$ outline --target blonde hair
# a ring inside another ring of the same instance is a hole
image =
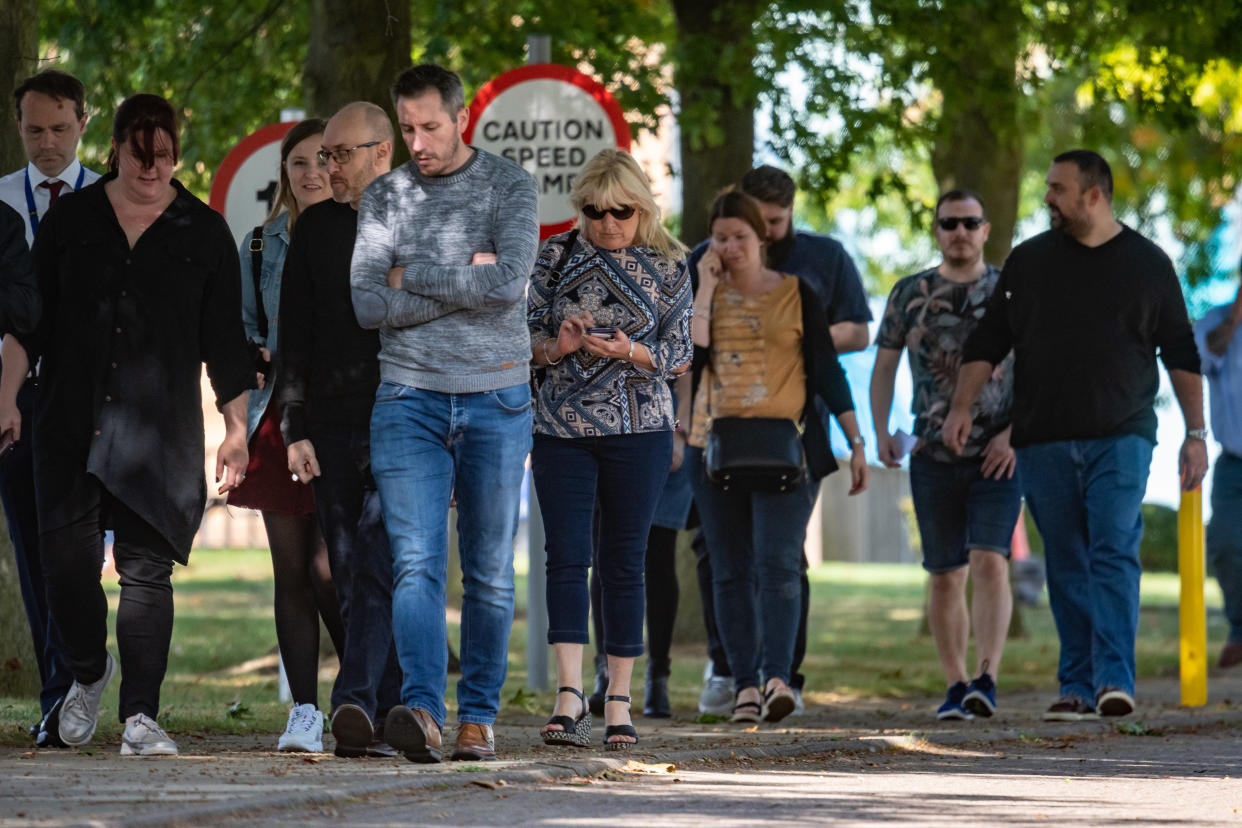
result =
[[[632,244],[653,248],[662,255],[672,259],[682,258],[688,249],[664,228],[660,210],[651,192],[649,180],[633,157],[626,151],[614,149],[604,149],[587,162],[575,180],[570,196],[570,203],[578,213],[577,224],[580,229],[589,225],[581,209],[588,204],[603,208],[634,206],[638,212],[638,225]]]

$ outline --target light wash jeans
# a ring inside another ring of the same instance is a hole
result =
[[[1139,608],[1140,563],[1139,545],[1142,534],[1141,504],[1150,468],[1153,444],[1139,435],[1124,435],[1098,439],[1050,442],[1023,447],[1017,453],[1028,504],[1044,542],[1049,598],[1061,645],[1058,675],[1062,694],[1076,696],[1092,706],[1103,688],[1117,688],[1133,694],[1135,678],[1135,645]]]
[[[493,391],[467,394],[445,394],[384,382],[378,389],[372,416],[371,458],[393,554],[393,636],[404,679],[401,695],[405,706],[427,710],[440,725],[444,726],[447,664],[445,614],[450,497],[457,496],[458,538],[464,590],[460,650],[462,676],[457,686],[459,722],[493,724],[507,670],[508,642],[514,609],[513,547],[525,461],[531,447],[532,421],[530,390],[525,383]]]

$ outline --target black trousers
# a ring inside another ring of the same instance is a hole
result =
[[[142,518],[99,486],[99,495],[75,522],[40,534],[51,615],[61,637],[65,657],[74,678],[82,684],[97,681],[105,672],[108,604],[101,582],[105,527],[114,529],[113,557],[121,588],[116,624],[116,632],[122,676],[118,721],[140,713],[155,719],[159,711],[160,690],[166,670],[173,623],[173,599],[170,579],[175,555],[173,546]]]

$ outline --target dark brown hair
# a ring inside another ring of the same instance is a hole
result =
[[[171,139],[174,164],[180,159],[179,133],[175,111],[166,99],[153,94],[139,93],[124,100],[117,109],[114,119],[112,136],[114,144],[108,159],[109,170],[116,171],[119,161],[118,148],[128,142],[141,163],[148,168],[155,164],[155,132],[163,129]]]
[[[739,190],[729,189],[718,195],[712,205],[709,216],[709,229],[716,220],[722,218],[735,218],[743,220],[753,228],[762,245],[766,239],[766,226],[758,200],[753,196]]]
[[[22,120],[20,106],[22,99],[27,92],[36,92],[47,96],[55,100],[68,100],[73,102],[76,116],[80,120],[85,116],[84,97],[84,86],[77,78],[68,73],[53,69],[47,69],[24,80],[14,91],[14,103],[18,121]]]
[[[323,133],[327,122],[320,118],[311,118],[302,121],[292,127],[286,134],[281,143],[280,150],[279,179],[279,189],[271,210],[263,223],[270,223],[284,211],[289,211],[288,229],[292,230],[299,212],[286,168],[286,163],[293,148],[306,139]],[[313,163],[318,163],[317,158],[312,157]]]
[[[796,186],[791,176],[783,170],[769,165],[763,165],[747,172],[741,179],[741,190],[760,201],[786,208],[792,206],[796,192]]]

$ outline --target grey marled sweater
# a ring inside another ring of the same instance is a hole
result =
[[[351,291],[355,314],[361,327],[380,330],[380,378],[407,386],[445,393],[469,393],[494,390],[529,380],[530,337],[525,318],[526,287],[540,245],[535,180],[514,162],[477,149],[471,160],[451,175],[427,178],[412,161],[370,183],[362,198],[351,268]],[[387,287],[387,272],[394,266],[404,267],[403,287],[398,290]],[[470,265],[474,253],[496,253],[496,265]]]

